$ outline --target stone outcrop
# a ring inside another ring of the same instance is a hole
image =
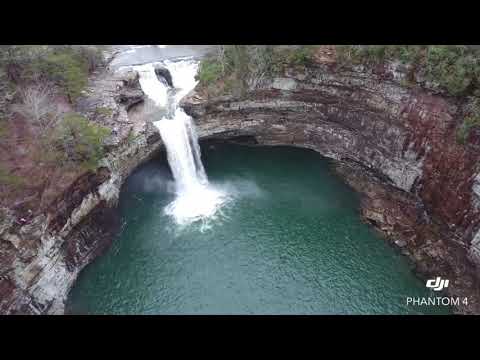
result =
[[[194,91],[181,102],[185,111],[195,118],[200,137],[229,138],[235,136],[254,136],[259,144],[297,146],[312,149],[336,161],[338,173],[354,188],[363,195],[362,216],[383,231],[402,252],[414,261],[420,276],[442,276],[450,280],[451,285],[446,292],[453,296],[469,296],[469,305],[459,307],[463,313],[480,313],[480,286],[479,282],[480,250],[480,209],[479,205],[480,139],[473,137],[464,145],[457,144],[455,137],[456,130],[463,120],[466,104],[438,92],[433,84],[405,87],[406,69],[399,64],[391,63],[371,69],[361,66],[343,68],[331,61],[315,63],[302,69],[289,69],[281,76],[266,80],[252,88],[241,98],[226,95],[213,98],[202,98],[201,91]]]

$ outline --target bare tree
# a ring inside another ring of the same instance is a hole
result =
[[[59,116],[59,112],[57,106],[53,100],[53,95],[48,85],[42,85],[38,86],[30,86],[20,91],[21,99],[21,104],[15,104],[12,108],[14,112],[20,114],[28,120],[40,126],[44,130],[50,128],[57,120]]]
[[[254,88],[264,80],[272,70],[273,61],[274,53],[274,47],[271,45],[254,45],[248,47],[249,67],[249,72],[250,76],[248,77],[247,82],[249,87]]]
[[[226,61],[225,50],[225,45],[219,45],[216,49],[216,55],[217,59],[220,64],[222,68],[222,75],[225,75],[225,65]]]

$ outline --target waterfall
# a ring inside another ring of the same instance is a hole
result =
[[[165,144],[167,151],[168,161],[179,192],[185,191],[189,189],[208,184],[208,182],[201,159],[199,144],[195,133],[191,118],[182,110],[177,108],[173,119],[163,119],[155,123]]]
[[[166,82],[160,81],[157,77],[153,63],[134,67],[139,73],[140,85],[147,96],[160,108],[166,110],[166,115],[160,120],[154,123],[158,129],[166,148],[168,161],[175,183],[176,199],[165,208],[165,213],[171,216],[180,224],[190,223],[199,219],[205,219],[214,215],[226,199],[226,194],[212,186],[209,182],[201,158],[201,152],[194,123],[178,104],[181,99],[197,85],[195,78],[198,67],[198,62],[190,60],[181,60],[179,61],[164,61],[161,65],[169,70],[173,81],[173,89],[169,88]]]

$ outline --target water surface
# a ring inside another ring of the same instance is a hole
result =
[[[446,313],[447,309],[406,306],[406,296],[429,296],[422,281],[414,277],[405,258],[398,254],[372,229],[360,221],[357,195],[331,173],[329,162],[310,150],[285,147],[250,147],[228,144],[202,144],[202,155],[210,183],[228,192],[231,198],[211,221],[180,227],[163,210],[173,199],[171,176],[164,160],[157,159],[142,167],[131,176],[122,190],[120,208],[124,226],[108,253],[99,258],[82,272],[69,297],[68,311],[74,313],[109,314],[401,314]]]

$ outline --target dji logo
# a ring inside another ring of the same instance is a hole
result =
[[[461,304],[468,306],[468,298],[466,297],[463,298],[459,297],[441,297],[437,296],[435,297],[407,297],[406,301],[407,305],[422,306],[430,305],[435,306],[459,306],[461,302]],[[449,280],[443,279],[438,276],[434,279],[427,280],[426,285],[427,288],[430,288],[434,291],[441,291],[449,286]]]
[[[445,280],[440,278],[442,277],[438,277],[435,279],[431,279],[426,282],[426,286],[427,288],[431,288],[435,291],[440,291],[445,288],[447,288],[449,284],[449,280]]]

